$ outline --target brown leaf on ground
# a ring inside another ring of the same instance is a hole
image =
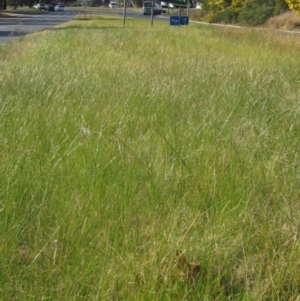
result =
[[[177,250],[176,249],[176,253],[175,262],[180,271],[179,276],[180,279],[184,278],[184,280],[189,282],[191,283],[195,283],[199,275],[201,266],[201,263],[194,263],[196,262],[189,263],[186,259],[186,258],[181,251]]]

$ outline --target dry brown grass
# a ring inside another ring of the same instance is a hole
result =
[[[196,280],[200,272],[201,263],[188,263],[185,257],[181,251],[177,250],[176,253],[176,257],[175,261],[177,265],[180,270],[181,274],[179,275],[183,276],[186,281],[193,282]]]
[[[170,271],[167,265],[165,265],[161,268],[160,273],[164,280],[171,279],[173,283],[174,282],[184,282],[195,285],[198,277],[200,273],[201,263],[197,262],[188,262],[182,251],[176,250],[176,253],[174,261],[175,265]]]
[[[6,13],[0,12],[0,18],[7,18],[12,17],[10,15]]]
[[[267,26],[274,29],[278,29],[291,31],[298,30],[300,31],[300,16],[298,15],[293,11],[288,11],[283,14],[270,18],[268,22],[267,21]]]

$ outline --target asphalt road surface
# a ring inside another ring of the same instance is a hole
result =
[[[69,10],[67,9],[63,12],[48,12],[40,14],[26,15],[19,14],[11,15],[10,17],[0,18],[0,42],[8,42],[33,32],[41,31],[47,28],[50,28],[66,22],[76,17],[78,13],[90,15],[112,14],[123,15],[123,9],[115,9],[93,10],[86,9],[86,11],[81,8],[77,10]],[[140,10],[136,11],[127,10],[126,14],[126,18],[148,19],[150,23],[151,16],[144,16],[141,8]],[[154,17],[154,22],[159,21],[169,22],[169,16],[164,14],[160,15]],[[279,34],[300,34],[300,32],[291,32],[278,30]],[[225,26],[227,27],[242,28],[238,26],[219,24],[209,24],[213,26]],[[207,24],[202,22],[194,22],[201,24]],[[259,27],[258,30],[262,30]]]
[[[98,10],[86,8],[86,13],[83,8],[80,12],[83,16],[85,12],[87,16],[94,15],[106,15],[110,14],[113,15],[117,15],[121,17],[123,17],[123,8],[109,9],[98,9]],[[126,18],[144,19],[148,19],[150,22],[151,16],[152,15],[144,15],[141,7],[140,9],[136,10],[135,8],[134,10],[128,9],[126,11]],[[159,15],[155,15],[154,18],[155,21],[169,21],[169,16],[166,16],[163,14]]]
[[[25,15],[20,14],[14,15],[4,18],[0,18],[0,42],[8,42],[30,33],[45,30],[43,29],[54,27],[58,25],[66,22],[74,18],[78,13],[77,11],[69,11],[65,10],[64,12],[50,12],[41,14]]]

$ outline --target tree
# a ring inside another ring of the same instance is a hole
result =
[[[7,0],[0,0],[0,12],[2,10],[6,10],[7,2]]]
[[[233,0],[232,3],[231,8],[233,15],[233,19],[236,21],[237,20],[239,15],[243,8],[245,1],[246,0]]]
[[[296,11],[297,14],[300,15],[300,0],[285,0],[287,3],[289,8]]]

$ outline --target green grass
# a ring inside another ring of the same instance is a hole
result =
[[[0,295],[3,300],[295,300],[300,290],[299,267],[299,136],[300,132],[299,87],[299,41],[296,37],[269,32],[215,28],[206,26],[170,27],[167,23],[157,22],[151,28],[148,21],[127,20],[123,29],[121,19],[97,19],[72,21],[67,26],[31,35],[9,44],[2,44],[0,50],[0,261]],[[199,278],[195,285],[180,281],[174,259],[176,249],[184,251],[188,260],[202,262]]]

